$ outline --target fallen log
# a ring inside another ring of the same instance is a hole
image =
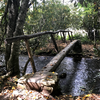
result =
[[[55,87],[58,86],[58,74],[54,72],[61,62],[69,51],[74,49],[76,50],[75,46],[77,45],[80,47],[76,49],[82,49],[80,48],[81,44],[80,46],[80,41],[76,40],[75,40],[72,42],[59,53],[44,67],[43,67],[41,71],[37,72],[34,74],[33,73],[29,75],[25,75],[18,80],[18,84],[17,87],[21,89],[27,89],[31,90],[29,89],[33,90],[42,91],[43,94],[50,95],[53,91],[54,89],[55,91]]]
[[[41,69],[40,73],[43,72],[47,71],[48,72],[54,71],[59,65],[66,55],[67,54],[68,54],[70,50],[75,50],[75,52],[79,51],[79,53],[83,51],[82,50],[81,45],[79,40],[75,40],[72,42],[66,47],[61,51],[59,51],[61,52],[57,54],[46,66],[42,68],[42,71]],[[77,47],[77,48],[74,47],[78,46]]]

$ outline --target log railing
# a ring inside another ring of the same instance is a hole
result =
[[[28,59],[31,63],[32,68],[34,71],[36,71],[36,69],[34,69],[35,67],[34,61],[31,52],[29,45],[28,39],[30,39],[35,37],[37,37],[42,35],[50,34],[52,40],[54,45],[57,52],[58,52],[58,48],[55,39],[54,39],[53,34],[56,34],[56,33],[62,32],[63,33],[64,40],[67,40],[65,39],[64,34],[65,32],[68,32],[68,36],[69,36],[70,41],[72,41],[73,36],[72,36],[72,31],[59,30],[60,31],[50,32],[50,31],[47,31],[47,32],[40,32],[40,33],[35,33],[30,35],[20,35],[20,36],[15,36],[15,37],[7,38],[5,39],[5,43],[8,43],[8,44],[16,41],[24,40],[26,44],[27,52],[28,52],[29,59]],[[71,37],[69,33],[71,33]],[[71,38],[72,37],[72,38]]]
[[[69,31],[60,30],[61,31],[49,32],[51,31],[44,32],[36,33],[29,35],[22,35],[14,37],[8,38],[5,39],[5,42],[8,43],[9,43],[21,40],[29,39],[39,36],[49,34],[55,34],[61,32],[66,33],[64,32],[68,32],[69,40],[70,38],[72,42],[72,40],[73,38],[72,31]],[[70,35],[69,32],[71,33],[71,35],[70,37]],[[72,36],[72,39],[71,37],[71,36]]]

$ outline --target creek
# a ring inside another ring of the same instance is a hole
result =
[[[63,73],[66,73],[66,77],[64,78],[59,78],[59,86],[61,87],[61,92],[66,94],[70,94],[74,96],[77,96],[89,93],[100,93],[100,84],[99,86],[100,80],[100,59],[82,58],[78,61],[77,61],[72,57],[65,57],[61,63],[56,70],[57,74],[58,72],[58,77],[61,77],[59,76]],[[52,56],[34,56],[33,58],[35,63],[36,69],[37,71],[41,70],[41,68],[48,64],[51,60],[54,57]],[[26,62],[28,60],[28,56],[26,55],[20,55],[19,58],[20,71],[22,72]],[[29,63],[27,68],[26,73],[31,73],[32,71],[31,64]],[[3,55],[2,57],[4,58]]]

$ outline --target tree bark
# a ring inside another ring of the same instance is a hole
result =
[[[12,17],[9,19],[11,23],[9,25],[8,30],[13,29],[13,31],[9,32],[8,33],[8,37],[10,34],[10,37],[13,36],[11,37],[15,36],[22,35],[23,31],[23,26],[25,21],[26,13],[28,9],[28,6],[29,0],[22,0],[20,10],[18,14],[17,12],[17,16],[16,13],[16,9],[17,11],[18,13],[19,6],[18,7],[20,0],[15,0],[17,1],[13,0],[13,3],[11,7],[10,5],[10,12],[14,12],[14,16],[16,15],[16,16],[15,18],[10,15],[8,15]],[[12,43],[12,45],[8,45],[7,43],[6,48],[7,48],[6,51],[6,59],[7,69],[12,71],[12,75],[18,75],[20,74],[19,65],[19,44],[20,46],[19,42],[20,41]],[[13,17],[15,21],[14,22],[12,21]],[[8,46],[9,47],[9,51],[8,48]],[[13,69],[13,70],[10,69],[14,68]],[[11,28],[9,27],[12,26]],[[7,51],[8,50],[8,53]]]
[[[81,42],[79,40],[75,40],[72,42],[66,47],[57,54],[46,66],[41,69],[40,73],[43,72],[41,73],[48,71],[46,72],[51,72],[56,70],[56,69],[59,65],[66,55],[67,54],[71,51],[69,50],[74,50],[75,52],[82,53]]]
[[[8,0],[8,22],[6,36],[7,38],[12,37],[13,37],[13,33],[15,30],[16,24],[16,20],[18,15],[19,1],[20,0],[15,1],[17,2],[13,2],[10,0]],[[7,63],[10,57],[11,51],[11,42],[10,44],[6,44],[6,50],[5,57],[6,65],[7,67]],[[11,70],[9,68],[6,70]]]

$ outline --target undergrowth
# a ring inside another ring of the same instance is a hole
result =
[[[91,40],[89,39],[87,35],[84,36],[80,34],[75,34],[73,37],[74,40],[80,40],[82,44],[92,44]],[[69,39],[69,38],[68,37],[68,39]]]

